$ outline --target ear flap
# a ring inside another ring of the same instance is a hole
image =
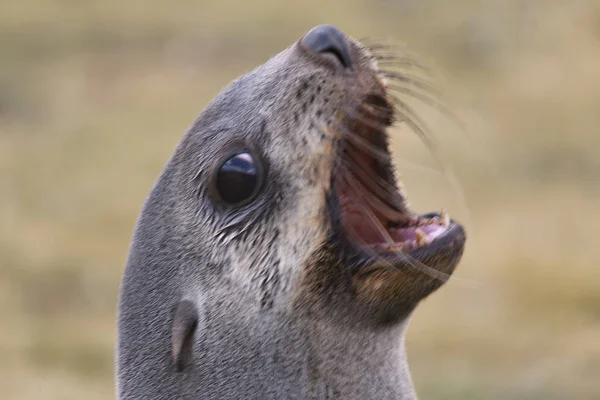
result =
[[[199,318],[197,309],[194,303],[189,300],[181,300],[178,304],[175,310],[171,330],[172,358],[177,372],[182,372],[189,363],[192,355],[192,345],[195,332],[197,328]]]

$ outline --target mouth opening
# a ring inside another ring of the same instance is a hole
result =
[[[394,176],[386,129],[393,124],[393,108],[383,95],[371,95],[361,104],[358,115],[349,121],[340,158],[340,166],[334,178],[341,211],[341,221],[348,239],[364,251],[381,253],[402,251],[410,253],[418,249],[430,248],[455,226],[446,212],[417,215],[409,210],[406,199]]]

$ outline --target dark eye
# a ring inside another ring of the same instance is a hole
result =
[[[216,188],[222,201],[230,205],[239,205],[252,199],[256,193],[260,182],[259,169],[253,156],[247,152],[243,152],[232,156],[220,166],[216,174]]]

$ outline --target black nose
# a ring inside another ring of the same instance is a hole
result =
[[[306,49],[315,54],[327,54],[327,53],[335,55],[342,65],[347,68],[352,68],[352,62],[349,50],[349,46],[344,34],[334,26],[330,25],[319,25],[310,30],[301,40],[301,43]]]

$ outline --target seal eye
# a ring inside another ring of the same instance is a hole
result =
[[[217,171],[216,176],[216,188],[222,201],[230,205],[240,205],[251,200],[256,193],[259,185],[259,169],[256,164],[254,157],[249,152],[242,152],[232,156],[221,165]]]

